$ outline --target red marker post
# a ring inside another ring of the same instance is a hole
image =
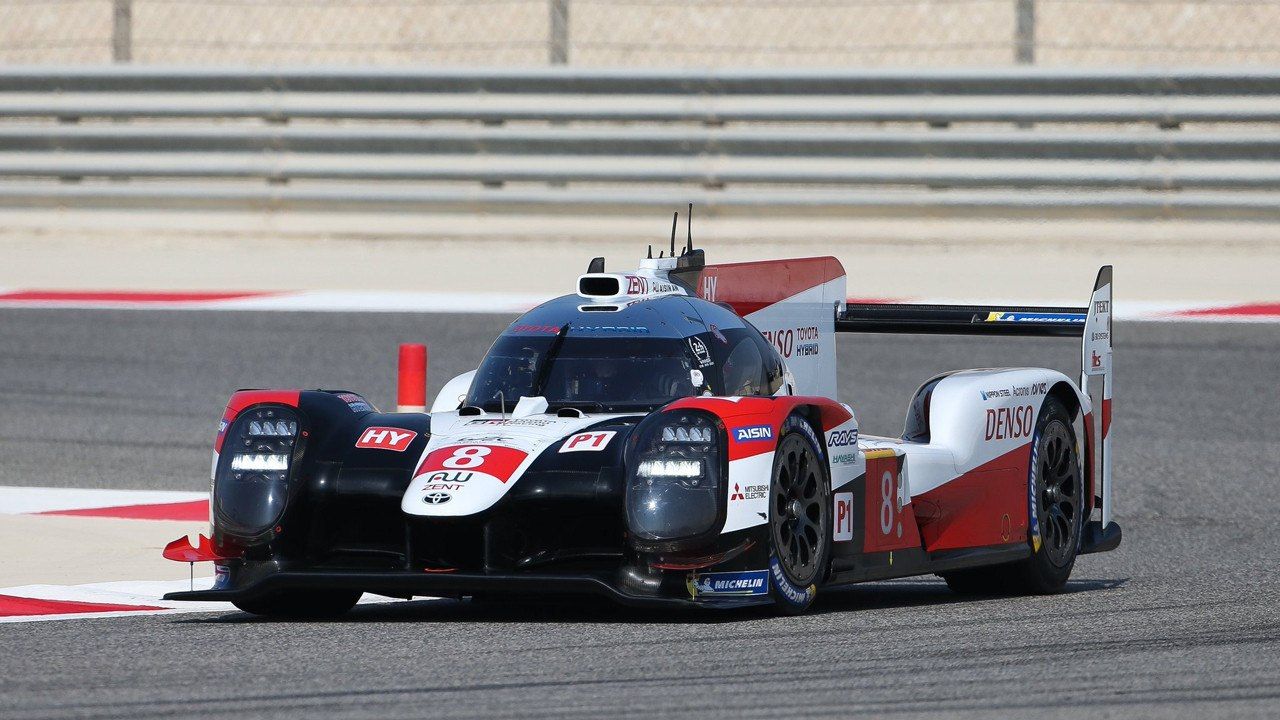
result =
[[[426,412],[426,387],[427,349],[425,345],[408,343],[399,345],[397,412]]]

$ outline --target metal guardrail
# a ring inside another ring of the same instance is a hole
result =
[[[1279,217],[1280,164],[1280,71],[1061,71],[1026,68],[944,71],[639,71],[544,68],[524,70],[256,70],[90,67],[86,68],[7,68],[0,72],[0,204],[9,206],[96,205],[414,210],[626,211],[694,200],[710,211],[914,215],[922,214]]]

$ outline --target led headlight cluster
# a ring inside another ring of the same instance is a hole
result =
[[[282,516],[288,496],[288,484],[299,436],[299,416],[293,408],[276,405],[262,405],[245,411],[227,428],[214,486],[214,520],[219,530],[245,540],[257,539],[272,530]]]
[[[627,508],[628,526],[637,537],[647,540],[663,541],[694,537],[712,531],[718,519],[721,490],[721,461],[724,444],[724,429],[715,417],[702,411],[683,410],[660,413],[638,427],[636,443],[628,461]]]

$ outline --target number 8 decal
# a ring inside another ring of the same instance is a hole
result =
[[[477,467],[483,464],[485,457],[492,452],[491,448],[479,446],[463,446],[455,449],[452,455],[444,459],[441,463],[443,467],[451,469],[468,469]]]
[[[894,523],[894,510],[891,499],[896,499],[897,495],[892,471],[886,470],[881,479],[881,490],[882,500],[880,518],[880,527],[882,534],[888,535],[892,532]]]

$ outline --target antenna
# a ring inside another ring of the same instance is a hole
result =
[[[686,252],[692,252],[693,250],[691,232],[691,228],[693,204],[691,201],[688,206],[687,223],[687,243]]]
[[[500,390],[498,393],[500,400],[501,414],[503,419],[506,419],[505,398],[504,392]]]
[[[671,232],[670,249],[670,256],[675,257],[675,238],[678,221],[678,211],[673,213],[673,223]]]
[[[653,259],[652,252],[652,244],[649,244],[648,247],[647,258],[645,259]]]

